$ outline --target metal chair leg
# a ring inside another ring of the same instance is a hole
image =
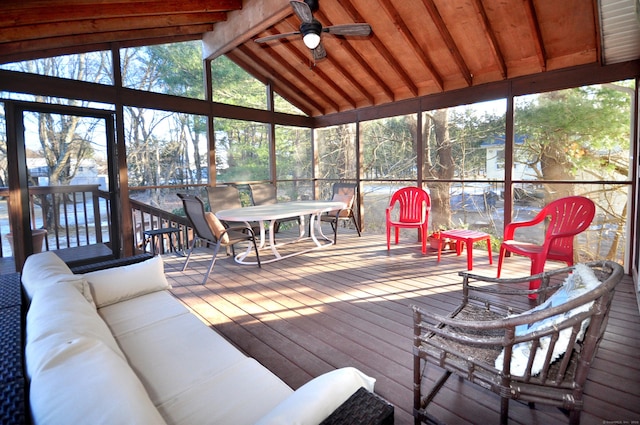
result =
[[[216,244],[214,248],[213,256],[208,269],[204,277],[202,284],[205,285],[211,272],[213,269],[216,259],[221,243],[220,239]]]
[[[196,242],[197,238],[194,238],[191,242],[190,246],[188,250],[188,254],[184,264],[183,267],[182,271],[185,271],[190,259],[190,257],[191,255]]]

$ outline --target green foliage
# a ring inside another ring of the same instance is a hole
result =
[[[519,151],[519,158],[536,171],[539,179],[552,180],[571,180],[580,172],[589,174],[594,178],[606,180],[611,179],[627,178],[629,174],[628,156],[630,139],[630,103],[631,90],[629,81],[616,84],[589,86],[552,92],[528,97],[519,103],[515,116],[517,132],[527,136],[527,142]]]
[[[254,122],[225,119],[216,119],[215,123],[216,139],[216,157],[220,181],[242,181],[269,180],[269,141],[267,125]]]
[[[159,81],[163,84],[165,93],[169,94],[195,98],[204,99],[203,75],[203,66],[201,46],[201,42],[195,41],[193,42],[175,43],[171,44],[151,46],[145,48],[147,51],[149,68],[156,69],[159,77]]]
[[[266,86],[239,67],[225,56],[220,56],[211,62],[211,68],[213,87],[213,100],[222,103],[260,109],[266,109],[266,101],[267,97]]]

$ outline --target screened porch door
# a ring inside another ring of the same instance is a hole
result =
[[[119,251],[120,244],[116,194],[117,182],[114,149],[114,115],[108,111],[48,104],[38,104],[18,102],[6,102],[7,122],[6,170],[8,194],[0,207],[7,212],[0,215],[2,246],[2,257],[13,257],[16,270],[21,270],[24,260],[32,253],[46,250],[55,251],[68,263],[77,265],[110,257]]]

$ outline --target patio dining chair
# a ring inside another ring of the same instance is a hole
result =
[[[240,208],[243,206],[241,202],[239,190],[235,186],[229,185],[222,186],[207,186],[206,189],[210,208],[212,212],[228,209]]]
[[[419,230],[422,246],[422,253],[426,255],[427,232],[428,218],[431,207],[431,201],[429,195],[424,189],[417,187],[404,187],[395,192],[391,198],[389,206],[386,210],[386,226],[387,250],[390,250],[390,241],[392,229],[395,229],[395,243],[398,244],[399,232],[399,228],[414,228]],[[394,209],[398,209],[397,218],[394,218]]]
[[[589,227],[595,215],[595,204],[590,199],[580,196],[569,196],[552,201],[539,212],[532,220],[510,223],[505,226],[504,237],[500,250],[497,277],[500,277],[504,258],[507,252],[529,257],[531,261],[531,268],[530,275],[535,275],[543,272],[546,260],[564,261],[570,267],[574,262],[574,237]],[[515,239],[516,230],[534,226],[541,223],[546,220],[546,229],[544,242],[540,244]],[[529,289],[535,289],[539,285],[539,281],[532,281]]]
[[[351,183],[334,183],[332,190],[332,201],[339,201],[347,204],[346,208],[331,211],[324,213],[320,216],[320,220],[331,224],[334,235],[334,244],[337,244],[337,233],[339,222],[345,223],[352,222],[356,230],[359,237],[361,236],[360,228],[354,213],[354,204],[357,204],[357,184]]]
[[[229,185],[222,186],[208,186],[206,188],[210,209],[214,213],[223,210],[241,208],[243,207],[240,196],[240,193],[236,186]],[[256,222],[249,222],[249,224],[256,234],[259,232],[259,224]],[[225,222],[225,226],[230,226],[231,224]]]
[[[221,246],[226,247],[231,247],[232,254],[235,258],[235,244],[248,241],[247,252],[250,252],[252,245],[255,252],[258,267],[261,267],[254,231],[248,226],[227,227],[211,212],[205,212],[204,204],[200,198],[193,195],[178,193],[177,195],[182,201],[185,213],[191,223],[193,228],[194,236],[189,246],[187,256],[182,271],[186,270],[187,266],[196,243],[200,241],[208,245],[213,245],[213,254],[209,266],[202,283],[206,283],[215,263],[217,255]]]
[[[252,204],[257,206],[262,205],[269,205],[277,203],[277,191],[276,186],[270,183],[258,183],[256,184],[249,184],[249,186]],[[276,233],[277,233],[282,222],[295,221],[300,224],[300,217],[293,217],[276,221],[274,225]]]

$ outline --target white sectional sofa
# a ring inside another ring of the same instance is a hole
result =
[[[316,378],[295,391],[255,360],[248,357],[194,315],[170,293],[161,256],[139,263],[76,275],[52,252],[44,252],[28,257],[22,273],[22,286],[30,302],[26,320],[26,337],[25,360],[27,376],[30,382],[29,401],[33,422],[40,424],[245,424],[318,424],[363,386],[372,393],[375,380],[352,368],[338,369]]]

